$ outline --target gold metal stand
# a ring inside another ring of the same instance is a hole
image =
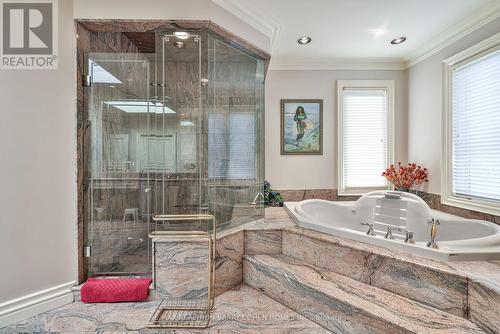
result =
[[[148,327],[153,328],[206,328],[210,325],[211,311],[213,309],[215,298],[214,287],[215,289],[215,265],[216,243],[216,225],[214,216],[207,214],[190,214],[188,215],[157,215],[153,217],[153,221],[158,222],[177,222],[200,221],[207,222],[211,221],[212,225],[212,233],[208,227],[206,231],[155,231],[150,234],[150,237],[161,236],[165,236],[174,238],[178,240],[187,239],[199,239],[206,236],[208,242],[208,285],[207,298],[192,299],[172,298],[163,300],[154,313],[151,318]]]

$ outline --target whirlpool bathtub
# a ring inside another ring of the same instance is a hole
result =
[[[419,197],[413,194],[397,192],[377,191],[365,195],[355,202],[337,202],[315,199],[298,202],[285,202],[285,207],[297,224],[302,227],[337,236],[351,239],[384,247],[393,250],[404,251],[423,256],[447,261],[458,260],[500,260],[500,226],[487,221],[467,219],[430,209],[428,205]],[[428,245],[431,238],[431,229],[434,223],[435,244]]]

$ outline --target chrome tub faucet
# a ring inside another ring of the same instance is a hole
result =
[[[368,226],[369,226],[368,231],[366,233],[367,235],[374,236],[376,235],[374,230],[374,226],[373,223],[370,223],[362,222],[361,225]]]
[[[437,235],[437,227],[440,223],[441,222],[437,219],[432,218],[430,222],[431,226],[430,235],[430,240],[427,244],[427,247],[437,249],[439,248],[435,240],[435,239]]]
[[[400,230],[399,228],[395,228],[395,227],[388,226],[387,229],[387,233],[386,231],[385,238],[388,239],[392,239],[390,240],[394,239],[394,237],[392,233],[393,230],[397,231],[401,231]]]

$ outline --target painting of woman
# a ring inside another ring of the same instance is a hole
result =
[[[323,101],[307,99],[300,100],[296,99],[283,99],[281,102],[281,154],[285,155],[292,154],[322,154],[322,111]]]
[[[307,116],[302,106],[298,106],[295,113],[294,118],[294,120],[296,123],[297,132],[296,141],[300,141],[304,136],[304,133],[307,126],[306,124]]]

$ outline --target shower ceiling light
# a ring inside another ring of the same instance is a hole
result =
[[[406,37],[402,36],[394,38],[391,42],[391,44],[395,45],[400,44],[406,41]]]
[[[174,32],[174,35],[179,39],[183,40],[188,39],[190,35],[188,34],[190,33],[184,32]]]
[[[302,36],[304,37],[301,37],[297,40],[298,44],[303,45],[310,43],[312,40],[311,38],[307,36]]]
[[[170,114],[175,114],[176,112],[161,103],[157,102],[156,103],[152,102],[144,101],[132,101],[128,100],[124,101],[117,100],[115,101],[108,101],[104,102],[106,105],[111,106],[125,112],[130,113],[150,113],[163,114],[161,113]]]
[[[180,126],[183,127],[189,127],[194,126],[196,125],[192,122],[187,120],[181,120],[180,122]]]
[[[184,48],[185,46],[185,44],[184,43],[179,41],[175,41],[174,44],[174,46],[180,49]]]

